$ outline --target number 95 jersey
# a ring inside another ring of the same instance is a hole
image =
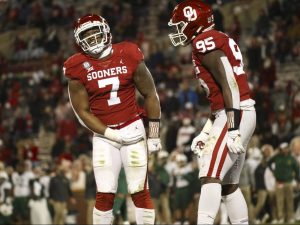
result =
[[[86,54],[80,53],[75,54],[64,62],[64,73],[67,78],[77,80],[84,85],[88,94],[90,107],[91,112],[97,117],[106,125],[120,124],[134,118],[139,114],[140,110],[135,98],[135,86],[133,80],[133,75],[138,65],[144,58],[144,57],[137,45],[129,42],[122,42],[112,45],[112,55],[108,58],[104,60],[92,58]]]
[[[229,38],[226,34],[215,30],[210,30],[200,34],[193,40],[193,44],[192,57],[196,76],[199,80],[201,85],[204,89],[206,93],[211,106],[211,110],[214,111],[224,108],[224,102],[220,86],[216,82],[211,73],[203,66],[201,62],[204,55],[212,51],[216,50],[220,50],[224,52],[228,59],[232,68],[233,72],[239,88],[240,96],[240,101],[246,100],[250,98],[250,93],[249,86],[247,80],[247,76],[243,69],[243,62],[242,55],[238,46],[233,39]]]

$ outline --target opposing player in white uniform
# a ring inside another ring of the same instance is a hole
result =
[[[195,69],[196,76],[205,91],[210,102],[212,114],[211,119],[207,121],[201,133],[193,140],[191,148],[196,154],[200,156],[200,177],[202,185],[198,211],[198,224],[213,224],[216,215],[219,209],[221,198],[222,198],[226,206],[230,220],[232,224],[248,224],[248,217],[247,206],[243,196],[238,186],[240,174],[245,158],[245,150],[250,139],[254,131],[256,123],[256,114],[254,106],[255,102],[250,97],[250,93],[246,75],[243,69],[242,55],[237,44],[224,33],[214,30],[214,19],[210,6],[198,0],[186,0],[177,5],[174,10],[169,25],[176,28],[176,32],[169,35],[174,46],[192,44],[192,57]]]

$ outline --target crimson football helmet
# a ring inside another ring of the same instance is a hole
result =
[[[170,26],[175,26],[177,32],[169,34],[169,38],[174,46],[185,45],[189,43],[199,34],[206,30],[208,30],[214,27],[214,22],[213,13],[211,7],[199,0],[186,0],[177,5],[173,10],[171,19],[168,24]]]
[[[76,21],[74,28],[74,33],[76,42],[81,48],[85,53],[95,54],[99,54],[104,51],[110,48],[111,48],[111,37],[110,28],[108,24],[104,18],[98,15],[92,14],[87,14]],[[91,30],[96,30],[93,32],[87,34],[89,35],[84,35],[86,31],[87,32]]]

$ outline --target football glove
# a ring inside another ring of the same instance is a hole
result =
[[[211,119],[208,119],[205,124],[200,134],[194,138],[192,142],[191,149],[194,153],[200,157],[201,157],[202,153],[203,153],[202,151],[206,142],[208,139],[210,130],[211,130],[213,124]]]
[[[131,131],[126,130],[126,131],[119,130],[115,130],[110,128],[106,128],[104,135],[107,138],[111,140],[119,143],[123,145],[129,145],[137,143],[143,139],[144,137],[144,135],[142,131],[138,129]]]
[[[204,148],[205,143],[207,140],[209,136],[210,135],[206,132],[202,131],[199,135],[194,138],[191,145],[191,149],[194,153],[195,154],[199,157],[201,157],[203,148]]]
[[[160,138],[148,138],[147,141],[147,145],[149,153],[153,153],[158,151],[162,149],[161,142]]]
[[[230,152],[236,154],[244,153],[245,151],[244,147],[243,147],[241,139],[239,130],[231,130],[233,131],[228,131],[227,138],[227,145]]]

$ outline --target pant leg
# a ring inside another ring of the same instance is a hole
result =
[[[287,221],[294,219],[294,206],[293,191],[293,187],[291,182],[284,184],[284,191],[286,206],[285,210],[286,208],[285,214]]]
[[[273,220],[277,220],[278,218],[277,208],[276,197],[275,191],[268,191],[268,197],[269,201],[268,203],[270,208],[270,212],[272,219]]]
[[[257,203],[253,211],[254,218],[257,218],[259,215],[262,209],[265,205],[267,197],[267,191],[265,190],[259,190],[258,193],[257,199]]]
[[[53,205],[54,209],[54,220],[53,222],[54,224],[63,225],[65,221],[66,210],[67,208],[66,209],[66,204],[67,203],[63,202],[54,201]]]
[[[162,213],[161,215],[160,199],[158,198],[152,198],[152,199],[154,206],[156,214],[156,223],[162,223],[162,215],[161,217]]]
[[[126,176],[128,187],[128,193],[132,194],[148,189],[147,172],[148,154],[145,140],[144,140],[132,145],[124,146],[120,147],[121,158],[124,168]],[[131,132],[134,132],[135,128],[137,128],[145,133],[145,130],[142,121],[139,120],[122,129],[126,129]]]
[[[233,162],[231,167],[224,177],[222,184],[238,184],[239,182],[241,172],[243,168],[245,159],[246,153],[240,154],[234,154],[229,152],[229,157],[226,157],[224,164],[228,164],[229,160]],[[256,111],[252,110],[254,111],[242,111],[241,120],[239,129],[243,146],[246,149],[255,129],[256,123]]]
[[[67,211],[67,203],[65,202],[61,202],[63,203],[59,203],[61,204],[60,209],[61,209],[61,213],[60,216],[61,214],[60,220],[61,224],[65,224],[65,222]]]
[[[53,222],[54,224],[58,224],[59,220],[59,212],[60,214],[59,209],[59,207],[58,202],[54,201],[53,200],[52,204],[54,212],[54,217]]]
[[[130,193],[135,206],[135,215],[137,224],[154,224],[155,220],[155,212],[153,204],[150,194],[147,176],[148,152],[147,153],[146,136],[145,129],[142,121],[139,120],[123,128],[124,132],[143,132],[144,136],[144,139],[134,144],[125,146],[124,144],[120,149],[122,162],[123,164],[127,182],[128,186],[128,192]]]
[[[170,224],[172,223],[171,216],[169,201],[169,193],[168,191],[165,193],[161,194],[161,197],[160,198],[162,210],[163,220],[166,224]]]
[[[84,204],[72,204],[68,203],[67,206],[68,210],[71,211],[77,212],[76,219],[76,223],[79,224],[85,224],[87,219],[87,215],[86,214],[87,210],[86,209],[86,205]],[[82,190],[73,190],[73,197],[75,198],[76,202],[84,203],[86,201],[84,197],[84,191]]]
[[[85,214],[87,214],[86,223],[91,225],[92,223],[93,225],[93,211],[95,204],[95,199],[88,199],[87,201],[86,199],[87,205],[87,210],[86,208],[87,213]]]
[[[250,186],[242,186],[244,187],[240,187],[242,193],[243,193],[246,203],[248,207],[248,211],[249,223],[252,223],[254,219],[253,214],[253,207],[252,203],[251,190]]]
[[[278,220],[284,220],[284,211],[283,213],[284,207],[284,193],[283,184],[278,184],[277,182],[276,187],[275,193],[276,197],[276,203],[278,216]]]
[[[118,184],[118,179],[122,163],[121,159],[120,150],[115,146],[113,142],[110,142],[100,136],[94,135],[93,140],[93,165],[95,178],[97,187],[97,191],[103,193],[116,193]]]
[[[237,157],[237,155],[231,157],[228,152],[227,143],[226,145],[227,139],[227,117],[225,111],[226,110],[222,110],[215,115],[216,118],[213,123],[211,130],[210,130],[208,139],[206,143],[203,150],[203,155],[200,157],[199,162],[201,170],[199,172],[199,178],[206,177],[210,177],[217,178],[223,180],[224,176],[232,166]]]

